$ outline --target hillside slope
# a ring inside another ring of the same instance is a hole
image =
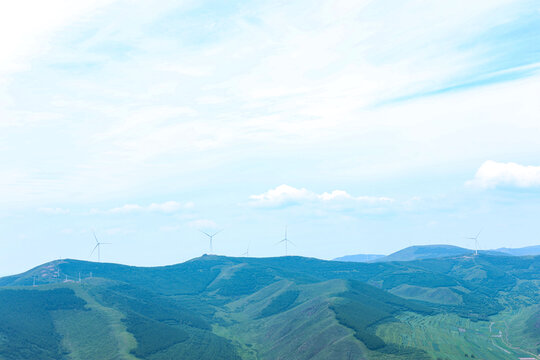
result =
[[[404,262],[360,263],[329,261],[298,257],[262,258],[231,258],[219,256],[205,256],[177,265],[148,268],[70,260],[55,261],[30,270],[25,273],[0,279],[0,359],[178,359],[351,359],[463,359],[466,354],[504,360],[509,353],[520,357],[537,355],[536,332],[538,311],[533,307],[540,303],[540,257],[513,257],[480,255]],[[527,329],[523,336],[511,340],[490,337],[495,328],[506,334],[511,330],[497,324]],[[446,355],[448,338],[465,350]],[[461,337],[461,329],[468,333]]]

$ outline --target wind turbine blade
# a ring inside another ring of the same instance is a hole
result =
[[[219,230],[213,234],[211,235],[214,236],[223,231],[223,229],[221,229]]]
[[[96,249],[97,248],[99,247],[99,243],[97,244],[96,245],[93,249],[90,255],[91,256],[92,256]]]
[[[287,242],[295,246],[296,246],[295,243],[289,240],[287,240]]]
[[[100,244],[99,243],[99,242],[96,235],[94,231],[93,230],[93,235],[96,241],[96,243]]]
[[[274,244],[277,245],[284,242],[286,240],[284,239],[280,241],[279,241],[276,243]]]
[[[113,244],[111,243],[100,243],[100,245],[109,244]]]
[[[199,230],[200,232],[208,236],[209,237],[211,237],[211,235],[201,230]]]

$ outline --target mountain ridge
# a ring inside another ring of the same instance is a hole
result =
[[[475,250],[460,247],[452,245],[440,244],[434,245],[415,245],[397,251],[388,255],[373,255],[367,254],[347,255],[332,259],[336,261],[365,262],[377,262],[400,261],[409,261],[432,258],[437,258],[455,256],[463,256],[475,254]],[[500,256],[533,256],[540,255],[540,245],[520,248],[503,248],[491,250],[479,250],[477,253]]]
[[[540,315],[540,257],[496,256],[481,254],[477,256],[466,256],[398,262],[361,263],[330,261],[295,256],[266,258],[232,257],[206,255],[173,265],[154,267],[144,267],[66,259],[45,263],[20,274],[0,278],[0,309],[12,309],[8,312],[0,312],[0,359],[21,360],[31,358],[56,359],[146,359],[150,360],[185,359],[261,360],[281,358],[296,359],[381,359],[385,360],[416,359],[461,359],[472,354],[477,358],[506,359],[508,354],[504,350],[492,355],[491,331],[507,331],[504,324],[522,327],[526,330],[515,341],[511,332],[507,336],[529,352],[535,351],[536,324]],[[523,357],[527,353],[507,346],[496,337],[497,345],[514,355]],[[29,341],[34,345],[22,356],[16,346]],[[45,329],[54,329],[50,336],[40,336]],[[427,331],[409,333],[411,327]],[[40,276],[37,286],[33,286],[34,276]],[[458,328],[467,329],[467,335],[460,334]],[[439,329],[454,329],[456,332],[443,332]],[[396,333],[408,334],[396,339]],[[510,309],[520,309],[515,314]],[[53,304],[44,308],[43,303]]]

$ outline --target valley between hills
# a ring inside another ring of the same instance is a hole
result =
[[[440,257],[409,261],[394,261],[366,263],[330,261],[299,257],[241,258],[207,255],[177,265],[148,268],[65,259],[44,264],[22,274],[0,278],[0,360],[41,359],[159,360],[172,359],[412,359],[452,360],[457,359],[540,359],[540,256],[512,256],[481,254]]]

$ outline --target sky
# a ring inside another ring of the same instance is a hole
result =
[[[214,239],[214,253],[234,256],[282,256],[285,227],[292,242],[288,254],[328,259],[358,253],[388,254],[410,245],[449,244],[471,248],[475,243],[467,238],[480,232],[480,249],[540,245],[540,4],[535,0],[444,0],[435,2],[422,0],[168,1],[120,1],[24,0],[0,4],[0,276],[21,272],[48,261],[65,258],[97,261],[93,231],[102,242],[101,261],[146,266],[179,263],[209,252],[208,238],[202,233],[222,230]]]

